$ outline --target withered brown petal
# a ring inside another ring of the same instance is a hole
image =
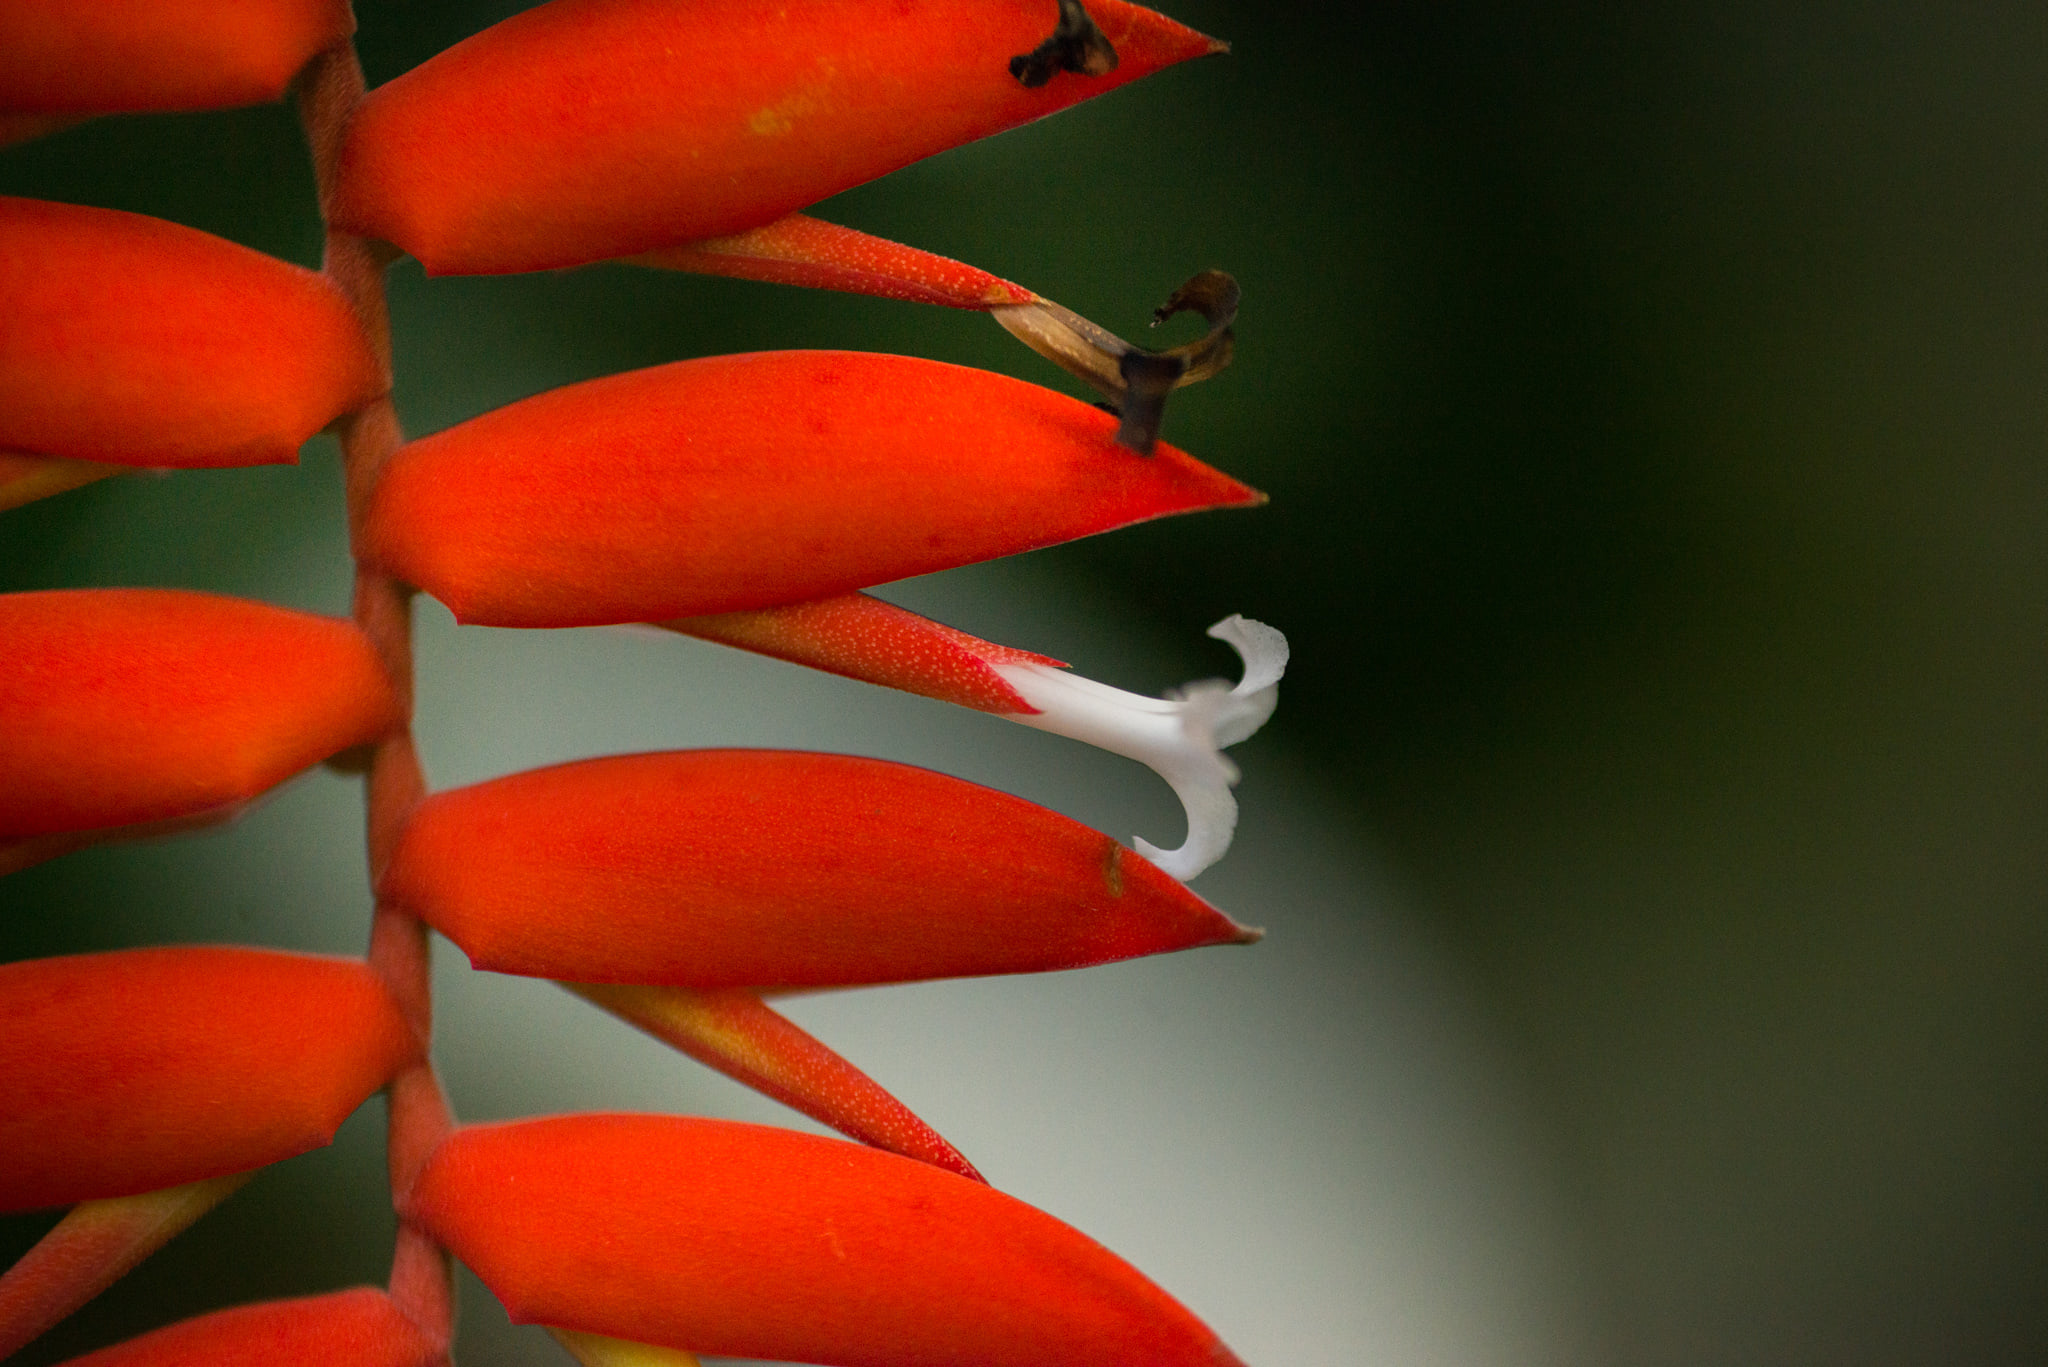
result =
[[[1104,76],[1119,66],[1118,52],[1078,0],[1058,0],[1058,19],[1053,33],[1033,51],[1011,58],[1008,71],[1026,88],[1038,88],[1048,83],[1058,72],[1065,71],[1092,77]]]

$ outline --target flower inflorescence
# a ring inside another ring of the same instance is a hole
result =
[[[1237,285],[1206,271],[1168,301],[1211,322],[1199,343],[1150,353],[987,271],[798,214],[828,194],[1223,46],[1124,0],[811,0],[553,0],[488,29],[374,91],[365,91],[346,0],[19,0],[0,14],[0,140],[30,137],[93,114],[207,108],[295,96],[312,152],[328,238],[318,274],[155,218],[0,198],[0,509],[122,471],[285,462],[319,429],[341,439],[357,582],[346,622],[192,591],[103,589],[0,595],[0,875],[85,845],[218,820],[322,759],[363,771],[375,911],[362,960],[226,947],[138,949],[0,965],[0,1209],[74,1208],[0,1283],[0,1357],[75,1309],[266,1165],[322,1143],[369,1094],[385,1091],[396,1242],[389,1285],[213,1312],[91,1355],[94,1365],[235,1361],[425,1367],[451,1354],[450,1254],[585,1363],[688,1362],[692,1351],[826,1363],[1234,1363],[1210,1329],[1113,1253],[987,1185],[968,1160],[867,1076],[767,1004],[776,991],[1058,969],[1256,937],[1183,886],[1230,843],[1236,770],[1221,754],[1271,715],[1287,648],[1278,631],[1234,616],[1211,630],[1245,657],[1244,680],[1141,699],[866,596],[866,587],[1190,510],[1259,503],[1261,495],[1158,440],[1166,394],[1228,363]],[[423,590],[467,622],[533,628],[644,622],[1012,718],[1144,761],[1169,781],[1189,813],[1182,847],[1126,846],[1031,803],[922,769],[857,757],[723,749],[590,759],[430,795],[411,738],[411,596]],[[798,351],[693,360],[555,390],[408,443],[392,409],[382,273],[402,254],[441,274],[522,271],[614,260],[981,310],[1100,391],[1112,412],[1004,377],[907,357]],[[445,933],[480,969],[543,977],[859,1142],[683,1117],[601,1115],[458,1126],[431,1063],[428,928]]]

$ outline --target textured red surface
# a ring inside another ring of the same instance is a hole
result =
[[[68,1362],[64,1367],[423,1367],[437,1360],[437,1348],[379,1289],[359,1288],[326,1295],[240,1306],[186,1320]]]
[[[636,622],[778,606],[1049,545],[1166,514],[1258,502],[1263,496],[1166,445],[1144,459],[1113,442],[1117,419],[1080,401],[1000,375],[916,358],[854,352],[790,351],[707,358],[616,375],[540,394],[406,445],[393,457],[369,503],[359,548],[371,565],[435,594],[465,623],[531,627]]]
[[[362,961],[232,947],[175,947],[71,956],[0,965],[0,1000],[6,1001],[6,1028],[0,1031],[0,1141],[0,1210],[25,1210],[148,1191],[267,1164],[327,1143],[343,1119],[405,1064],[419,1057],[419,1044],[385,988]]]
[[[1059,661],[982,640],[870,596],[856,593],[777,608],[682,619],[660,624],[675,631],[844,676],[998,714],[1029,714],[1037,712],[992,665],[1029,662],[1059,667]]]
[[[309,436],[383,392],[385,385],[362,332],[340,292],[322,276],[193,229],[136,214],[17,198],[0,198],[0,407],[0,449],[144,466],[200,467],[292,462]]]
[[[536,770],[434,795],[412,814],[380,891],[455,940],[480,968],[576,981],[663,983],[699,988],[843,985],[1068,968],[1200,945],[1244,941],[1248,933],[1177,882],[1108,837],[1021,799],[910,766],[853,757],[771,751],[709,750],[601,758]]]
[[[737,235],[644,253],[631,258],[636,264],[814,288],[821,288],[964,309],[1033,302],[1033,293],[964,263],[798,214],[791,214],[766,226]]]
[[[655,1116],[591,1114],[459,1130],[433,1155],[405,1205],[499,1296],[514,1318],[715,1354],[862,1367],[1044,1367],[1048,1364],[1146,1364],[1150,1367],[1223,1367],[1238,1361],[1205,1325],[1126,1263],[1082,1234],[1013,1198],[931,1166],[845,1142],[730,1122]]]
[[[353,623],[184,590],[61,590],[0,596],[0,840],[186,818],[234,807],[331,754],[375,739],[402,721],[400,708],[366,638]]]
[[[0,110],[78,113],[221,108],[278,100],[292,78],[315,53],[346,38],[354,28],[347,0],[7,0],[0,8]]]
[[[369,94],[343,148],[335,221],[343,228],[397,244],[435,273],[488,273],[561,267],[741,232],[952,146],[1035,119],[1221,45],[1155,13],[1115,0],[1091,0],[1090,12],[1121,55],[1118,69],[1101,78],[1062,73],[1034,91],[1012,77],[1007,64],[1049,36],[1057,10],[1049,0],[867,0],[557,0],[499,23]]]
[[[958,1150],[867,1075],[764,1003],[758,994],[742,990],[702,993],[679,987],[581,983],[576,992],[704,1064],[863,1143],[935,1165],[978,1181],[984,1180]]]

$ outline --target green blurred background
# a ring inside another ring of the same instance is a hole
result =
[[[1383,881],[1382,903],[1479,1041],[1487,1090],[1515,1116],[1517,1192],[1539,1212],[1543,1352],[1555,1360],[1624,1363],[2032,1363],[2048,1360],[2048,777],[2043,731],[2048,615],[2048,10],[1831,3],[1642,9],[1440,4],[1275,6],[1175,0],[1174,16],[1233,41],[1236,50],[843,195],[820,215],[987,266],[1130,336],[1183,276],[1222,265],[1245,287],[1235,368],[1169,407],[1167,437],[1272,494],[1264,511],[1166,522],[1032,556],[1024,583],[991,571],[949,605],[962,625],[996,634],[993,602],[1013,594],[1008,640],[1092,663],[1052,630],[1072,596],[1102,620],[1147,622],[1115,681],[1150,690],[1221,669],[1200,628],[1234,610],[1283,626],[1296,652],[1275,730],[1246,755],[1249,840],[1266,760]],[[690,355],[794,345],[903,351],[1065,382],[977,316],[608,267],[540,277],[426,282],[409,263],[392,275],[401,411],[423,433],[545,386]],[[333,449],[323,438],[301,468],[111,481],[0,516],[0,588],[142,582],[228,588],[340,612],[348,583]],[[0,190],[157,213],[313,265],[320,234],[297,124],[285,108],[101,121],[0,152]],[[265,886],[161,883],[153,847],[79,855],[0,882],[0,947],[10,958],[166,938],[261,938],[259,901],[313,882],[361,890],[345,839],[325,865],[280,842]],[[354,1206],[343,1181],[374,1180],[379,1136],[360,1117],[319,1175],[272,1199],[253,1188],[185,1238],[260,1267],[221,1296],[283,1293],[264,1267],[307,1257],[307,1235]],[[361,3],[359,44],[374,84],[517,5]],[[1458,1361],[1430,1346],[1375,1344],[1316,1360]],[[1328,1039],[1326,1088],[1387,1041]],[[348,790],[336,780],[272,804],[321,803],[347,831]],[[22,1362],[96,1346],[116,1331],[66,1328]],[[309,947],[355,950],[358,929],[342,923]],[[129,1333],[154,1321],[147,1303],[102,1322]],[[10,1220],[11,1250],[41,1227]]]

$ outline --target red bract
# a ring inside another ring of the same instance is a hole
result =
[[[1049,0],[944,0],[884,6],[868,0],[815,0],[796,6],[761,0],[555,0],[479,33],[368,95],[347,134],[332,217],[351,231],[393,242],[437,273],[488,273],[561,267],[741,232],[952,146],[1026,122],[1223,45],[1154,13],[1116,0],[1090,0],[1089,10],[1121,60],[1099,77],[1063,71],[1033,89],[1011,74],[1010,61],[1037,48],[1052,32],[1056,8]]]
[[[765,751],[715,750],[603,758],[537,770],[431,796],[413,813],[383,880],[380,895],[447,933],[480,968],[576,981],[662,983],[701,989],[848,985],[1068,968],[1183,948],[1256,939],[1163,872],[1105,836],[1020,799],[910,766],[850,757]]]
[[[325,1295],[242,1306],[193,1318],[67,1362],[63,1367],[422,1367],[443,1360],[443,1347],[434,1343],[394,1305],[386,1293],[368,1287]]]
[[[14,198],[0,201],[0,449],[130,465],[196,467],[291,462],[310,435],[384,391],[385,378],[342,294],[324,277],[196,230],[136,214]]]
[[[142,1192],[261,1166],[327,1143],[343,1119],[406,1064],[420,1058],[420,1044],[378,978],[361,961],[240,948],[182,947],[72,956],[0,965],[0,999],[7,1003],[6,1029],[0,1032],[0,1152],[0,1210],[24,1210]]]
[[[94,1198],[74,1206],[27,1252],[0,1276],[0,1359],[4,1359],[93,1298],[235,1192],[255,1174],[252,1169],[124,1196]]]
[[[1000,664],[1032,664],[1065,669],[1062,661],[985,641],[866,594],[854,593],[764,610],[677,619],[657,624],[670,630],[833,673],[996,714],[1033,714],[1037,711],[998,670]]]
[[[10,841],[221,814],[337,751],[372,741],[403,721],[403,712],[367,638],[351,623],[224,597],[172,590],[74,590],[0,595],[0,868]]]
[[[766,226],[729,236],[639,254],[629,259],[639,265],[814,288],[821,288],[963,309],[1032,304],[1036,297],[1029,291],[966,264],[800,214],[792,214]]]
[[[644,621],[780,605],[1018,552],[1181,511],[1260,502],[1258,493],[1165,445],[1146,460],[1113,443],[1117,419],[1079,401],[999,375],[921,359],[853,352],[770,352],[684,362],[604,378],[541,394],[402,447],[369,500],[359,548],[372,565],[436,595],[465,623],[539,628]]]
[[[38,0],[9,0],[0,7],[0,110],[81,113],[219,108],[276,100],[312,55],[347,38],[355,27],[345,0]]]
[[[515,1322],[533,1322],[715,1354],[862,1367],[1041,1367],[1053,1363],[1145,1364],[1149,1367],[1226,1367],[1239,1361],[1205,1325],[1131,1267],[1077,1231],[1002,1193],[924,1164],[839,1141],[736,1123],[653,1116],[592,1114],[458,1130],[430,1159],[403,1206],[499,1295]]]
[[[950,1143],[868,1076],[747,991],[696,992],[680,987],[609,983],[569,983],[570,990],[704,1064],[861,1142],[938,1166],[978,1181],[985,1180]]]

